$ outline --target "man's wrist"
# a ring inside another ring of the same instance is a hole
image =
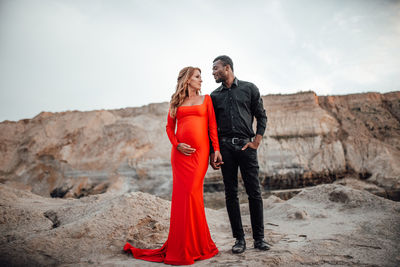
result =
[[[258,134],[257,134],[252,143],[257,147],[259,147],[260,144],[262,140],[262,136]]]

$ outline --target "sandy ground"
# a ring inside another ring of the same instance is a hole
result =
[[[381,198],[365,191],[356,190],[340,185],[323,185],[303,190],[288,202],[272,196],[264,200],[265,236],[267,241],[272,244],[271,250],[266,252],[254,250],[247,204],[241,204],[242,215],[248,249],[243,254],[235,255],[231,253],[231,247],[234,243],[225,209],[215,210],[207,209],[207,218],[212,236],[220,251],[218,255],[208,260],[195,262],[194,266],[298,266],[302,265],[331,266],[400,266],[400,203]],[[15,266],[164,266],[159,263],[151,263],[135,259],[129,254],[123,252],[122,248],[126,240],[141,248],[155,248],[161,246],[168,235],[170,202],[145,193],[105,194],[76,199],[54,199],[44,198],[22,190],[0,185],[0,205],[1,209],[0,224],[0,263]]]

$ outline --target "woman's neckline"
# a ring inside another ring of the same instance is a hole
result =
[[[178,106],[181,107],[189,107],[200,106],[204,104],[205,102],[206,95],[204,95],[203,98],[203,102],[200,104],[192,105]]]

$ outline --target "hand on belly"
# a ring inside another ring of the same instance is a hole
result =
[[[196,151],[196,149],[185,143],[179,143],[177,147],[178,151],[179,151],[183,154],[187,156],[189,156]]]

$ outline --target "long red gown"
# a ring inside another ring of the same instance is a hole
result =
[[[171,162],[173,174],[173,188],[172,192],[170,225],[168,239],[160,249],[139,249],[134,247],[127,242],[124,247],[125,251],[131,251],[134,257],[138,259],[175,265],[185,265],[192,264],[197,260],[202,260],[210,258],[218,253],[218,249],[211,238],[205,215],[203,196],[203,180],[208,167],[209,151],[209,140],[210,138],[215,151],[219,149],[215,116],[211,98],[209,95],[205,95],[203,103],[199,105],[178,107],[176,118],[171,118],[169,114],[166,129],[169,138],[173,146],[171,153]],[[184,155],[176,149],[178,143],[186,143],[197,150],[189,156]],[[175,135],[176,120],[177,122],[177,130]]]

